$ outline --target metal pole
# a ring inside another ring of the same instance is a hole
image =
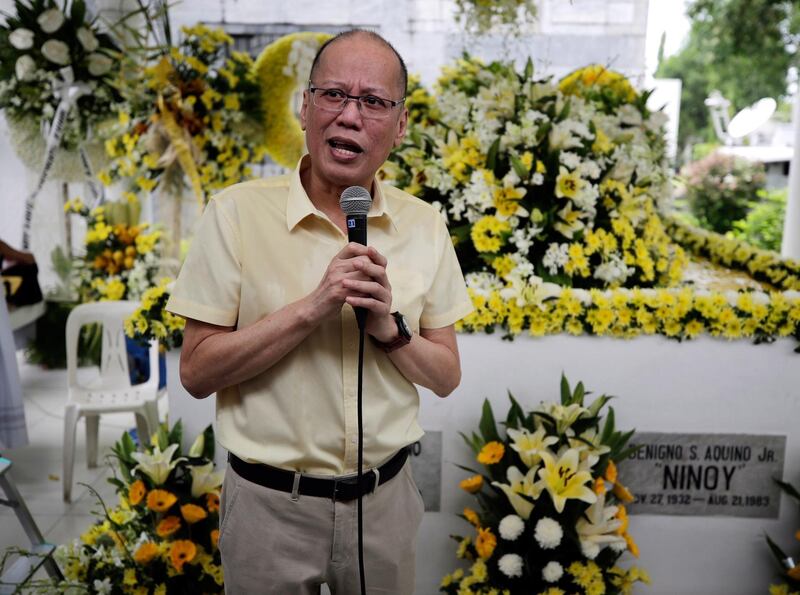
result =
[[[795,95],[793,113],[793,125],[794,129],[793,142],[793,154],[790,166],[788,197],[785,215],[781,254],[785,258],[800,260],[800,88]]]

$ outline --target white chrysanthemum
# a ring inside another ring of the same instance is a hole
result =
[[[514,541],[521,535],[524,530],[524,522],[521,517],[515,514],[511,514],[504,517],[499,524],[499,533],[502,539],[509,541]]]
[[[534,537],[541,548],[546,549],[552,549],[556,547],[560,544],[563,537],[563,530],[560,524],[552,518],[544,517],[537,522],[534,533]]]
[[[551,275],[555,275],[558,273],[558,269],[564,267],[569,259],[568,253],[569,245],[565,243],[561,244],[553,242],[548,247],[543,258],[542,263]]]
[[[80,43],[87,52],[94,52],[99,46],[99,42],[91,30],[85,27],[81,27],[77,29],[76,35]]]
[[[560,563],[555,561],[551,561],[543,568],[542,573],[543,579],[548,582],[553,583],[557,582],[563,575],[563,568]]]
[[[498,567],[502,573],[511,578],[522,576],[523,564],[523,560],[519,555],[511,553],[503,555],[498,561]]]
[[[61,27],[65,20],[64,14],[58,8],[53,8],[43,12],[37,19],[37,22],[45,33],[52,33],[56,31]]]
[[[11,32],[8,38],[9,41],[14,48],[21,50],[25,50],[29,49],[33,46],[34,38],[34,34],[31,30],[24,28],[18,28]]]
[[[583,554],[587,559],[592,560],[596,558],[600,551],[600,547],[598,543],[591,541],[581,541],[581,550]]]
[[[19,57],[15,64],[15,73],[18,80],[25,81],[32,79],[36,69],[35,63],[32,57],[26,54]]]
[[[41,52],[47,60],[59,65],[66,65],[70,63],[69,48],[62,40],[50,39],[44,43],[41,49]]]
[[[112,61],[108,56],[100,53],[93,53],[89,55],[89,63],[88,67],[89,71],[92,76],[101,76],[107,73],[111,69]]]

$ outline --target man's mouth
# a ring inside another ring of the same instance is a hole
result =
[[[342,139],[329,139],[327,142],[333,149],[340,153],[348,155],[353,155],[363,153],[363,149],[357,144],[353,142]]]

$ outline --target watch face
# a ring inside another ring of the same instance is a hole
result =
[[[409,326],[405,317],[402,314],[398,313],[395,317],[397,321],[399,330],[401,334],[407,338],[411,338],[412,334],[413,334]]]

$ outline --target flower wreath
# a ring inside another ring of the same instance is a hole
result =
[[[326,33],[300,32],[283,36],[265,48],[256,60],[255,69],[257,79],[262,88],[262,105],[265,116],[264,122],[266,151],[274,161],[285,167],[294,167],[304,150],[304,138],[300,124],[293,111],[292,98],[295,91],[307,83],[310,68],[318,48],[332,36]]]

